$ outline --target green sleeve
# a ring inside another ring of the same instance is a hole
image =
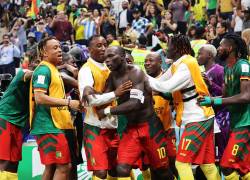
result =
[[[246,79],[250,80],[249,77],[250,79],[250,65],[248,61],[242,60],[241,61],[238,65],[237,68],[237,72],[240,77],[240,79]]]
[[[51,79],[51,74],[50,69],[46,66],[40,65],[42,66],[40,66],[34,71],[33,76],[32,84],[34,89],[40,89],[45,90],[47,91],[49,87]]]

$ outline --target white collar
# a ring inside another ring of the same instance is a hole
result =
[[[93,58],[89,57],[89,60],[94,64],[100,68],[106,68],[105,64],[104,63],[100,63],[94,60]]]

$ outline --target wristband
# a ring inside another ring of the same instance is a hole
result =
[[[222,98],[214,98],[214,105],[222,105]]]
[[[104,114],[108,116],[111,115],[111,110],[110,106],[104,109]]]
[[[212,100],[209,96],[205,96],[203,101],[199,103],[201,107],[202,106],[208,106],[212,104]]]

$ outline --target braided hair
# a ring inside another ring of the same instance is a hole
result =
[[[235,53],[235,57],[239,59],[247,59],[248,53],[247,46],[244,40],[237,34],[233,33],[228,33],[230,34],[226,34],[223,38],[223,39],[227,39],[232,46],[233,46],[233,50]]]
[[[50,37],[47,37],[41,40],[39,43],[37,49],[38,47],[38,52],[40,57],[42,58],[44,50],[45,50],[45,47],[48,41],[53,39],[57,40],[56,37],[52,36],[48,36]]]
[[[193,55],[193,50],[192,50],[190,42],[187,36],[180,34],[178,34],[171,37],[171,42],[173,45],[176,51],[177,52],[182,56],[186,54]]]

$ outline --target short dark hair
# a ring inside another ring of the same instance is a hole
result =
[[[98,35],[95,35],[91,36],[88,40],[88,47],[90,47],[91,46],[93,41],[98,38],[102,37],[104,36]]]
[[[48,36],[50,37],[46,37],[39,42],[38,45],[38,51],[40,56],[42,56],[42,52],[43,52],[46,45],[48,41],[53,39],[56,40],[57,40],[57,38],[53,36]]]
[[[227,34],[222,38],[228,40],[231,45],[232,43],[233,49],[233,50],[235,53],[236,58],[243,59],[247,59],[248,54],[247,47],[246,43],[245,42],[238,34],[233,33],[229,33]]]

